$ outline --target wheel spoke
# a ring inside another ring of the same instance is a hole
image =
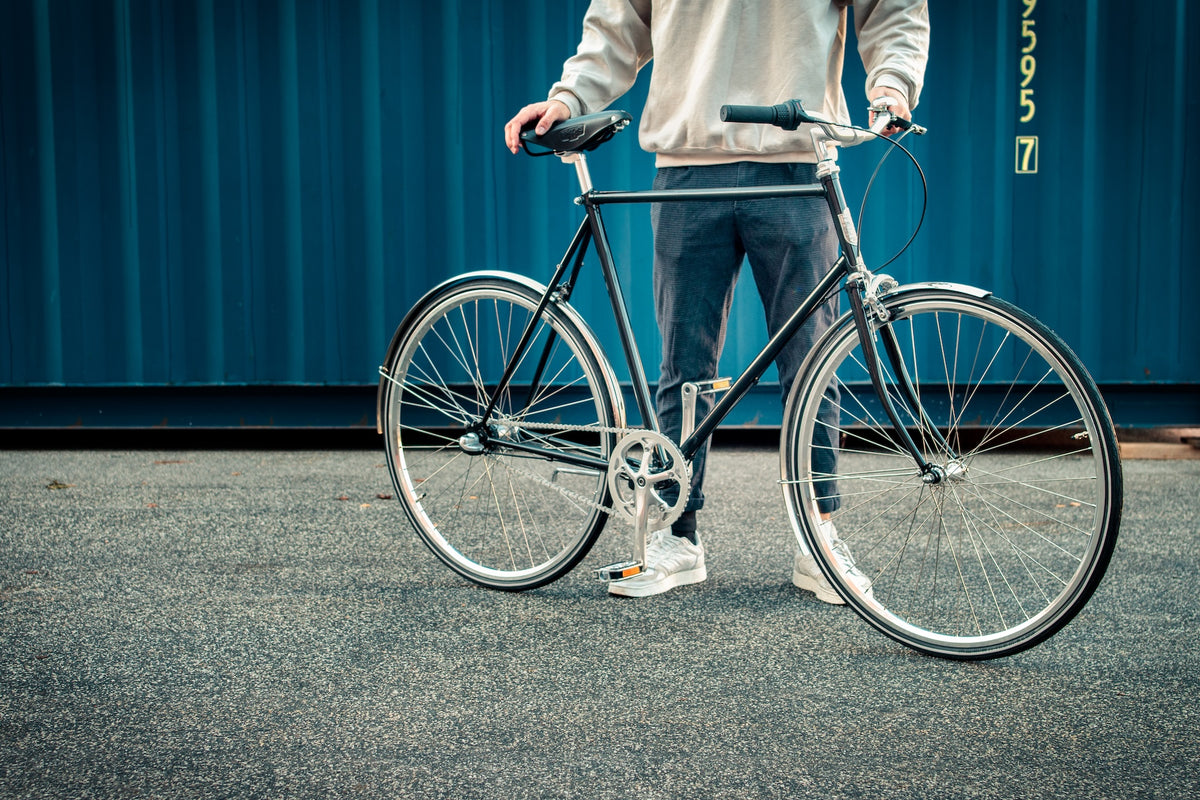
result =
[[[834,526],[867,582],[858,582],[835,564],[827,564],[853,608],[880,631],[923,652],[954,658],[987,658],[1010,654],[1037,643],[1069,621],[1094,591],[1114,546],[1120,507],[1120,475],[1112,429],[1095,388],[1078,361],[1046,328],[1002,301],[931,289],[892,302],[889,322],[903,367],[883,358],[885,389],[933,471],[925,476],[901,446],[889,420],[869,407],[870,380],[855,328],[844,320],[817,345],[795,387],[785,442],[783,487],[793,517],[819,559],[834,551],[813,506],[817,486],[834,494]],[[839,389],[837,416],[822,416],[823,390],[832,380]],[[896,382],[902,371],[912,382],[911,397]],[[938,432],[925,427],[934,420],[946,426]]]
[[[422,301],[423,312],[401,333],[395,360],[384,369],[388,459],[399,500],[423,541],[453,570],[475,582],[504,589],[529,589],[560,577],[584,556],[604,524],[607,493],[605,472],[557,468],[556,459],[574,454],[607,463],[614,436],[605,432],[567,434],[574,429],[615,429],[618,403],[606,376],[612,374],[598,345],[559,307],[537,320],[527,347],[519,353],[515,347],[530,324],[540,298],[534,290],[508,278],[488,277],[465,282]],[[513,378],[497,398],[494,416],[481,420],[509,361]],[[461,445],[459,437],[470,431],[479,435]],[[537,454],[507,444],[539,447]]]

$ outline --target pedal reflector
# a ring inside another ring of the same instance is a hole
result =
[[[599,581],[606,582],[627,579],[643,573],[643,566],[640,562],[634,561],[625,561],[595,569],[594,573]]]

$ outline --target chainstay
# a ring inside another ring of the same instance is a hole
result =
[[[507,425],[532,431],[536,431],[610,433],[622,436],[641,434],[650,434],[663,438],[661,434],[645,428],[614,427],[595,425],[573,425],[558,423],[548,423],[526,422],[516,418],[499,416],[495,418],[497,424],[503,426]],[[505,462],[506,467],[540,484],[551,488],[569,498],[590,507],[611,515],[619,507],[627,511],[629,510],[619,498],[613,498],[618,501],[616,506],[608,507],[592,502],[590,498],[582,497],[577,493],[555,484],[544,477],[510,462]],[[691,478],[691,464],[684,461],[684,474],[678,478],[684,487],[690,486]]]
[[[496,415],[495,419],[497,423],[536,431],[577,432],[588,432],[623,435],[647,429],[642,428],[630,428],[590,425],[578,425],[530,422],[514,418]],[[541,485],[545,486],[586,507],[611,515],[614,509],[610,506],[606,506],[563,486],[557,484],[531,470],[526,469],[515,463],[515,458],[504,462],[504,467],[520,474]]]
[[[496,414],[494,418],[498,424],[510,425],[536,431],[581,432],[589,432],[622,435],[646,431],[646,428],[637,428],[591,425],[574,425],[562,423],[539,423]],[[555,483],[531,470],[526,469],[513,462],[518,459],[510,459],[504,462],[505,468],[522,475],[537,483],[553,490],[567,498],[594,510],[611,515],[615,509],[596,502],[591,498]],[[394,377],[381,365],[378,371],[382,378],[403,389],[406,385]],[[496,456],[484,456],[496,460]]]

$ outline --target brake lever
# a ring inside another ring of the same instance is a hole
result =
[[[927,133],[927,129],[908,120],[894,114],[889,110],[890,106],[894,105],[899,101],[887,95],[876,98],[871,103],[868,110],[876,115],[874,123],[870,127],[871,132],[879,136],[883,135],[882,131],[890,126],[901,130],[905,130],[917,135],[923,135]]]

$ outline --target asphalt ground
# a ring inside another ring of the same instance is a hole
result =
[[[395,500],[381,453],[369,450],[325,451],[0,451],[0,797],[693,798],[697,797],[1066,798],[1184,797],[1200,789],[1199,631],[1200,461],[1127,461],[1125,523],[1108,575],[1084,613],[1053,639],[1018,656],[977,664],[922,657],[874,632],[848,610],[825,605],[790,586],[791,546],[771,450],[717,447],[711,457],[703,526],[710,578],[701,584],[642,600],[614,600],[582,567],[549,587],[516,596],[475,588],[442,567],[415,537]],[[626,528],[613,524],[585,567],[627,552]]]

